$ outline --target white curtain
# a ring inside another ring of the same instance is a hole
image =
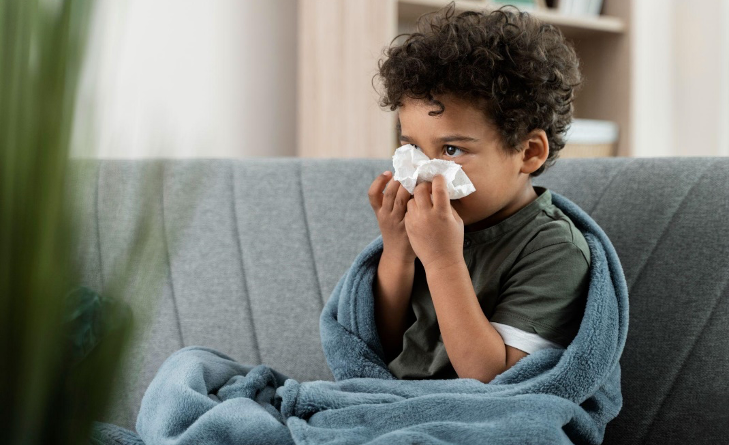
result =
[[[97,2],[90,32],[90,46],[79,92],[74,137],[74,155],[107,158],[291,156],[296,154],[296,0],[239,1],[235,0],[106,0]]]

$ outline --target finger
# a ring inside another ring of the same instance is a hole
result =
[[[425,182],[417,185],[414,191],[414,198],[419,208],[427,209],[433,206],[430,197],[430,183]]]
[[[385,210],[391,211],[393,207],[395,197],[397,193],[399,187],[399,182],[392,179],[387,183],[387,185],[384,192],[382,204],[382,208],[387,209]]]
[[[399,188],[396,194],[394,202],[393,211],[399,215],[405,214],[407,204],[411,197],[411,195],[403,185],[398,182]]]
[[[432,189],[433,203],[434,208],[441,211],[445,212],[451,207],[445,178],[441,174],[434,177]]]
[[[462,219],[454,207],[450,206],[452,213],[457,222],[458,222],[461,224],[463,224],[463,220]]]
[[[387,171],[377,177],[372,183],[368,191],[368,195],[371,206],[376,210],[380,208],[382,205],[383,194],[382,193],[392,172]]]
[[[409,214],[413,214],[417,209],[417,204],[415,200],[416,199],[412,199],[408,200],[407,205],[406,204],[407,209],[405,218],[407,218],[408,213]]]

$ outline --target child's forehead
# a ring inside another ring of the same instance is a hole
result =
[[[428,104],[421,100],[421,104],[410,103],[398,109],[396,115],[396,129],[399,135],[404,131],[408,132],[423,131],[438,131],[479,132],[483,138],[495,131],[494,125],[487,119],[483,110],[463,102],[451,101],[444,101],[442,109],[439,105]],[[436,114],[430,112],[442,110],[442,112]]]
[[[401,100],[401,108],[409,107],[432,108],[440,108],[441,104],[449,107],[458,109],[479,110],[483,109],[487,101],[483,98],[462,96],[451,93],[433,94],[432,99],[424,98],[416,98],[406,95]]]
[[[450,96],[437,96],[431,101],[424,99],[416,99],[408,98],[403,100],[401,105],[397,110],[397,117],[399,122],[401,115],[408,117],[415,115],[422,117],[427,116],[437,118],[441,120],[471,120],[479,124],[484,121],[490,121],[487,117],[485,104],[467,100],[449,95]]]

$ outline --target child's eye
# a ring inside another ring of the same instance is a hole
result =
[[[447,145],[446,144],[445,149],[446,154],[450,157],[455,157],[460,156],[463,152],[463,150],[457,147],[451,145]]]

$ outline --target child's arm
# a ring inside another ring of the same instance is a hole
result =
[[[377,328],[385,354],[386,363],[390,362],[402,352],[404,334],[407,328],[407,319],[414,276],[414,261],[404,262],[383,253],[378,266],[376,281],[374,289],[375,301],[375,313]]]
[[[470,276],[463,258],[450,266],[438,267],[434,265],[426,268],[427,280],[447,354],[455,370],[461,378],[472,378],[488,383],[497,375],[503,372],[527,354],[515,348],[505,345],[502,338],[489,322],[479,304],[473,288]]]
[[[444,344],[449,358],[459,377],[476,379],[487,383],[526,354],[513,348],[506,347],[500,335],[489,322],[479,304],[463,256],[463,222],[450,204],[444,178],[436,175],[432,183],[422,183],[416,187],[413,199],[408,202],[405,223],[410,242],[424,268]]]
[[[383,251],[381,256],[373,289],[375,300],[375,314],[376,324],[387,362],[395,358],[402,350],[403,335],[407,327],[407,318],[414,276],[414,262],[416,257],[408,239],[403,220],[410,194],[399,182],[390,179],[392,174],[388,171],[377,177],[373,182],[368,193],[370,202],[377,218],[383,241]]]

